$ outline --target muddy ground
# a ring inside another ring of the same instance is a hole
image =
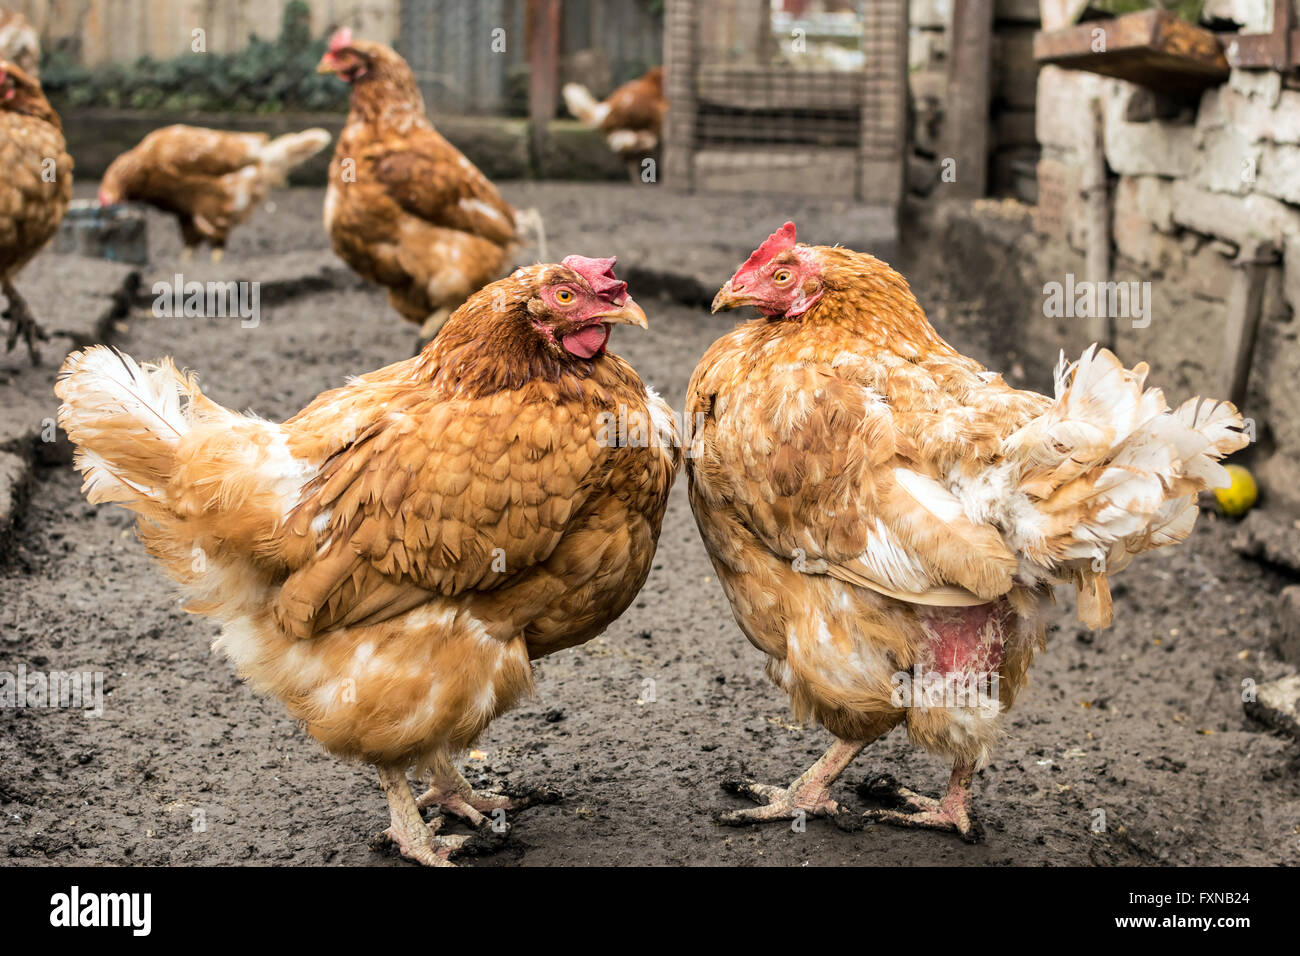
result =
[[[742,831],[715,826],[710,813],[744,804],[721,790],[718,782],[742,766],[759,779],[786,784],[830,743],[824,730],[793,725],[784,696],[763,678],[763,658],[739,633],[710,567],[689,511],[683,477],[674,491],[653,573],[634,606],[599,639],[538,664],[536,698],[494,723],[465,767],[474,784],[547,784],[564,792],[563,802],[519,813],[506,848],[468,865],[817,865],[1294,864],[1300,861],[1300,763],[1296,745],[1249,722],[1241,711],[1242,682],[1280,676],[1268,613],[1283,579],[1230,550],[1231,525],[1206,515],[1185,544],[1140,561],[1116,583],[1116,625],[1093,635],[1073,622],[1067,600],[1007,726],[1007,740],[975,785],[987,841],[972,847],[949,835],[876,827],[851,834],[814,819],[801,834],[782,823]],[[107,675],[104,717],[47,709],[0,709],[0,861],[16,864],[287,864],[408,865],[370,841],[388,815],[370,768],[336,761],[308,738],[274,700],[256,697],[208,647],[214,626],[180,611],[167,581],[149,565],[122,510],[85,504],[69,466],[42,467],[0,574],[0,670],[98,670]],[[140,359],[167,353],[200,372],[206,393],[218,401],[276,418],[290,415],[326,386],[408,355],[414,338],[375,290],[342,288],[267,308],[257,329],[241,329],[231,320],[157,320],[137,310],[115,341]],[[697,358],[736,319],[665,301],[634,287],[652,319],[649,333],[621,329],[612,345],[679,409]],[[1015,343],[986,333],[1015,302],[954,301],[940,273],[919,249],[904,252],[919,298],[953,342],[1002,369]],[[318,224],[320,193],[298,190],[277,195],[278,210],[235,235],[229,257],[236,263],[290,248],[329,254]],[[553,222],[553,253],[601,254],[602,208],[611,186],[586,194],[534,185],[507,190],[517,202],[539,204]],[[883,771],[932,793],[946,780],[947,768],[896,732],[867,749],[841,781],[835,795],[857,806],[856,783]],[[153,260],[166,269],[179,248],[170,222],[153,217]],[[42,374],[23,372],[15,354],[0,359],[5,378],[44,389]],[[699,230],[725,230],[706,208]],[[1047,371],[1030,368],[1020,374],[1041,382]]]

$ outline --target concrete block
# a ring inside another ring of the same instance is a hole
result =
[[[1173,217],[1173,202],[1172,181],[1158,177],[1138,177],[1133,179],[1135,194],[1134,199],[1139,213],[1162,232],[1172,233],[1177,230]]]
[[[1254,509],[1243,519],[1232,540],[1232,548],[1245,557],[1280,566],[1296,573],[1300,573],[1300,536],[1291,521],[1262,509]]]
[[[1258,176],[1264,147],[1260,144],[1254,144],[1234,125],[1220,128],[1202,137],[1203,147],[1195,156],[1191,179],[1194,184],[1211,191],[1243,195],[1253,190]]]
[[[1089,103],[1093,97],[1101,95],[1102,78],[1094,74],[1067,70],[1053,66],[1045,66],[1039,71],[1037,83],[1035,132],[1038,140],[1043,145],[1075,150],[1090,149],[1091,139],[1089,112]]]
[[[1292,675],[1281,679],[1258,685],[1255,689],[1257,699],[1245,702],[1244,709],[1249,717],[1300,740],[1300,675]]]
[[[1162,271],[1183,258],[1181,242],[1170,234],[1175,230],[1172,219],[1172,200],[1170,182],[1155,177],[1121,177],[1114,191],[1113,233],[1118,253],[1146,269]]]
[[[1194,126],[1160,121],[1133,123],[1125,119],[1129,98],[1135,90],[1132,85],[1120,80],[1107,80],[1106,84],[1105,109],[1105,146],[1107,162],[1112,170],[1123,175],[1157,175],[1169,177],[1185,176],[1192,171],[1196,155],[1196,131]]]
[[[1255,186],[1256,191],[1292,204],[1300,204],[1300,146],[1268,144],[1262,147],[1262,156],[1258,161]]]
[[[1138,265],[1145,271],[1163,272],[1176,262],[1183,260],[1179,240],[1157,230],[1150,221],[1139,213],[1135,207],[1123,212],[1116,207],[1112,225],[1112,234],[1118,254]]]
[[[1243,95],[1260,98],[1271,108],[1277,105],[1282,89],[1282,74],[1269,70],[1255,70],[1233,69],[1229,77],[1228,88]]]
[[[1203,244],[1192,254],[1185,258],[1185,282],[1187,290],[1198,298],[1215,302],[1226,302],[1235,274],[1229,255],[1224,253],[1235,252],[1235,248],[1211,242]]]
[[[1178,225],[1205,235],[1226,239],[1241,246],[1253,239],[1267,239],[1281,244],[1287,234],[1300,234],[1300,212],[1273,198],[1255,192],[1241,197],[1205,190],[1187,180],[1176,180],[1172,185],[1173,220]]]
[[[1037,163],[1038,203],[1034,211],[1034,225],[1036,231],[1059,241],[1068,241],[1071,224],[1082,219],[1082,202],[1080,194],[1082,172],[1079,166],[1051,157],[1043,157]]]

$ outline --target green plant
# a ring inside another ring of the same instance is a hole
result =
[[[90,68],[78,65],[63,51],[48,52],[42,64],[42,84],[56,105],[77,107],[107,107],[177,111],[274,113],[286,110],[344,111],[348,103],[348,88],[332,76],[319,75],[314,71],[327,46],[327,39],[310,37],[310,10],[302,0],[291,0],[284,9],[279,37],[271,42],[252,35],[246,47],[232,54],[190,53],[164,60],[144,57],[129,65],[111,64]]]

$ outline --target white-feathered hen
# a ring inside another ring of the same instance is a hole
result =
[[[1092,628],[1111,623],[1108,575],[1125,567],[1135,554],[1184,539],[1193,527],[1199,490],[1228,483],[1218,460],[1247,444],[1234,406],[1194,399],[1171,411],[1159,389],[1145,388],[1146,365],[1125,369],[1111,352],[1093,347],[1057,371],[1055,399],[1013,388],[938,337],[900,275],[875,258],[845,249],[797,245],[789,222],[762,245],[717,295],[714,308],[754,305],[765,313],[715,342],[692,377],[687,413],[703,423],[688,461],[692,505],[709,553],[744,634],[769,656],[768,673],[791,696],[797,715],[814,717],[840,740],[789,789],[742,781],[734,788],[766,804],[726,816],[733,823],[842,812],[829,796],[829,785],[867,743],[903,722],[914,742],[954,761],[949,790],[941,801],[892,787],[889,792],[910,810],[870,810],[871,820],[951,829],[973,838],[969,791],[973,772],[988,754],[1044,635],[1044,612],[1055,584],[1073,585],[1079,593],[1079,617]]]

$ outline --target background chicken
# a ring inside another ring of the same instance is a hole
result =
[[[329,144],[330,136],[324,129],[315,128],[270,139],[265,134],[231,132],[174,124],[148,134],[137,146],[116,158],[106,171],[100,185],[99,202],[104,207],[127,201],[139,201],[176,215],[181,231],[187,260],[202,241],[211,244],[213,261],[220,261],[231,229],[248,219],[273,187],[285,185],[289,172]]]
[[[362,276],[388,288],[390,304],[407,320],[422,326],[422,336],[430,338],[469,295],[501,275],[508,266],[517,237],[517,212],[503,200],[495,186],[430,124],[412,70],[398,54],[384,45],[354,40],[346,28],[335,35],[318,69],[334,74],[352,86],[351,109],[331,165],[323,218],[337,254]]]
[[[71,201],[73,160],[67,153],[59,115],[49,105],[38,82],[17,66],[0,59],[0,166],[5,172],[0,178],[0,289],[8,302],[5,316],[9,324],[6,349],[12,350],[20,336],[25,340],[32,363],[40,362],[36,341],[46,337],[12,282],[15,276],[56,233]]]
[[[39,34],[28,20],[18,12],[0,9],[0,59],[17,66],[34,79],[39,79],[39,68],[41,53]]]
[[[222,622],[217,645],[257,688],[276,695],[330,752],[375,763],[391,807],[390,837],[406,857],[439,865],[465,838],[441,837],[421,819],[404,771],[413,764],[430,773],[430,790],[421,800],[482,826],[485,814],[518,805],[499,795],[472,793],[452,761],[494,718],[531,690],[530,660],[594,638],[629,605],[648,575],[670,487],[680,459],[670,410],[606,344],[613,324],[646,325],[645,316],[612,272],[613,261],[570,256],[562,263],[523,269],[472,296],[422,354],[323,394],[283,425],[229,411],[208,400],[169,360],[146,367],[102,346],[71,355],[60,374],[60,422],[74,443],[90,501],[115,501],[139,513],[139,531],[149,550],[185,589],[190,608]],[[654,441],[621,446],[605,427],[619,411],[656,428]]]
[[[798,246],[790,222],[762,245],[718,293],[714,309],[756,305],[765,315],[722,337],[705,355],[691,381],[687,413],[705,415],[688,468],[692,509],[738,622],[749,640],[768,655],[768,676],[789,693],[797,715],[814,718],[839,738],[826,754],[788,789],[743,781],[731,786],[765,805],[725,815],[730,824],[843,811],[829,796],[829,785],[865,745],[902,722],[914,743],[953,760],[949,790],[939,801],[896,787],[872,788],[906,808],[868,811],[867,819],[977,834],[970,812],[972,773],[988,756],[1043,635],[1053,584],[1075,586],[1080,618],[1092,628],[1111,622],[1108,575],[1123,568],[1135,554],[1186,538],[1195,522],[1197,491],[1225,480],[1218,459],[1247,444],[1233,406],[1194,399],[1171,411],[1158,389],[1144,389],[1145,364],[1127,371],[1109,351],[1089,349],[1077,363],[1058,369],[1055,399],[1010,388],[1001,377],[953,350],[931,327],[902,277],[880,261],[846,249]],[[940,674],[952,688],[991,687],[988,701],[956,703],[949,697],[897,696],[900,674]]]
[[[640,161],[654,152],[659,143],[664,115],[669,105],[664,93],[664,67],[656,66],[642,76],[619,87],[603,101],[597,102],[585,87],[576,83],[567,83],[562,91],[568,110],[587,126],[598,131],[604,136],[608,146],[628,163],[629,173],[634,183],[639,181]]]

